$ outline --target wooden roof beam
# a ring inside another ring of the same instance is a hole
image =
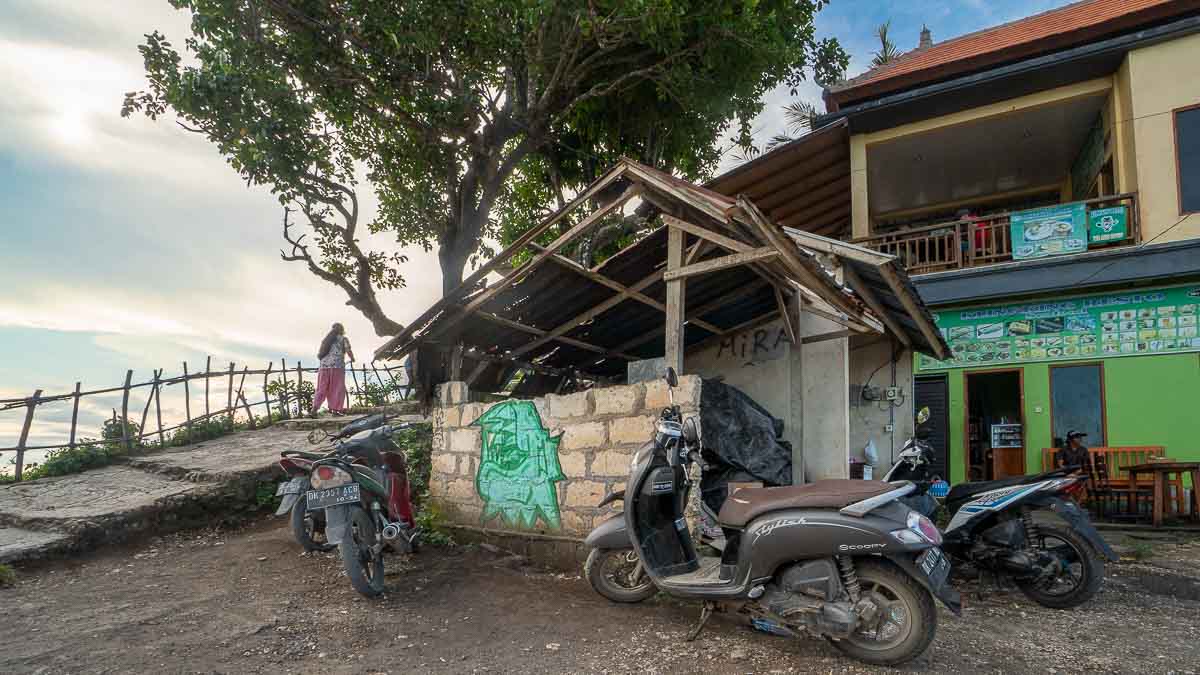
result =
[[[726,329],[711,330],[702,325],[695,319],[709,313],[716,309],[753,294],[771,283],[767,281],[760,281],[741,286],[685,313],[685,322],[704,329],[716,335],[725,334]],[[615,347],[616,351],[622,351],[639,346],[657,338],[663,333],[663,328],[659,328],[632,339]]]
[[[682,266],[677,269],[667,271],[663,277],[663,281],[671,281],[697,275],[771,259],[777,258],[781,254],[774,246],[766,246],[739,253],[734,253],[690,265]]]
[[[619,350],[611,350],[580,340],[563,335],[552,338],[556,341],[612,358],[619,358],[632,361],[639,360],[640,357],[624,353]],[[483,319],[494,323],[541,337],[547,335],[548,331],[524,324],[486,311],[479,310],[474,314]]]
[[[868,306],[906,348],[912,348],[912,341],[906,330],[894,320],[873,291],[849,265],[844,265],[843,271],[847,281]]]

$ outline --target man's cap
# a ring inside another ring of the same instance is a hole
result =
[[[1079,431],[1072,430],[1067,432],[1066,439],[1071,440],[1075,438],[1087,437],[1087,434]]]

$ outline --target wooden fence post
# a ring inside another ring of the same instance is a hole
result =
[[[18,444],[16,453],[15,480],[19,482],[22,478],[25,448],[33,418],[35,409],[41,396],[42,390],[37,389],[27,403],[27,411]]]
[[[80,396],[81,382],[76,381],[73,397],[73,406],[71,423],[69,441],[69,447],[73,450],[75,446],[77,422]]]
[[[192,434],[192,422],[190,412],[190,390],[188,369],[186,360],[183,363],[183,381],[185,388],[185,422],[187,441],[190,442]]]
[[[233,385],[235,364],[230,361],[228,372],[228,379],[227,402],[226,410],[228,415],[232,418],[234,413],[234,396]]]
[[[206,356],[205,377],[204,381],[205,391],[205,402],[204,411],[206,420],[210,414],[209,391],[209,381],[211,377],[211,356]]]
[[[237,393],[237,398],[241,400],[245,407],[245,410],[248,416],[248,424],[250,429],[255,429],[256,427],[253,417],[244,396],[244,388],[245,382],[248,372],[248,366],[244,366],[243,372],[238,384]],[[232,420],[233,415],[232,411],[230,415]],[[231,362],[231,369],[233,365]]]
[[[264,385],[263,385],[265,413],[266,426],[271,426],[272,422],[272,418],[270,402],[270,397],[268,392],[269,376],[273,368],[273,363],[269,363],[264,375]]]
[[[285,359],[281,359],[281,372],[283,380],[283,392],[281,395],[281,399],[282,415],[284,419],[290,419],[290,411],[288,405],[288,394],[289,384],[287,376],[287,368]]]
[[[349,369],[354,383],[356,392],[362,400],[363,397],[363,392],[359,385],[359,383],[352,363]],[[350,407],[351,401],[350,393],[347,391],[343,405],[346,407]],[[344,383],[344,372],[342,376]]]
[[[159,369],[156,377],[155,394],[156,419],[157,423],[159,440],[159,447],[161,448],[165,446],[161,412],[161,391],[158,384],[158,379],[161,375],[164,369]]]
[[[128,451],[132,449],[128,426],[128,407],[133,370],[131,368],[127,373],[124,384],[121,420],[122,441],[124,448]]]
[[[303,382],[303,372],[301,363],[298,359],[296,368],[297,376],[296,396],[297,406],[297,413],[298,417],[303,417],[304,413],[301,409],[301,390]]]
[[[154,369],[154,378],[151,392],[147,399],[141,418],[139,429],[139,434],[137,440],[139,446],[141,445],[145,434],[145,425],[148,415],[149,407],[157,392],[159,375],[161,371],[160,369]]]

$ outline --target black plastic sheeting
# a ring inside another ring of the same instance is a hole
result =
[[[702,384],[700,414],[703,459],[709,465],[700,478],[701,499],[714,513],[718,513],[727,496],[729,482],[761,482],[766,486],[790,485],[792,474],[792,448],[789,442],[782,440],[783,422],[737,388],[719,381],[705,379]]]

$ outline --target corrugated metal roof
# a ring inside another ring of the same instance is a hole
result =
[[[1196,0],[1084,0],[1062,7],[950,39],[908,52],[885,65],[873,68],[858,76],[828,88],[833,102],[841,105],[988,66],[1050,52],[1110,36],[1165,19],[1197,11],[1200,5]]]

